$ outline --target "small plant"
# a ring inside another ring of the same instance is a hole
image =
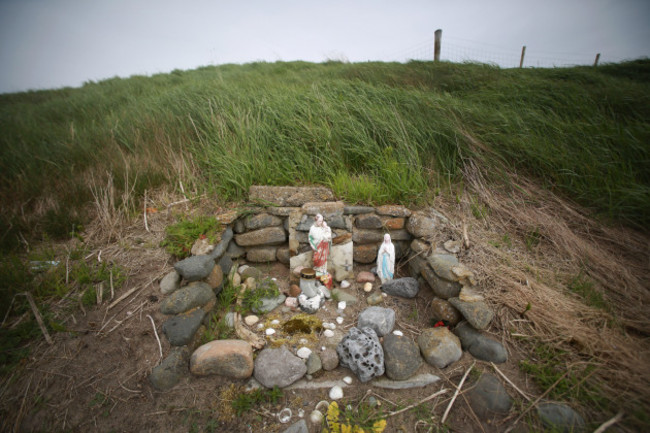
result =
[[[226,321],[225,312],[224,310],[223,315],[220,319],[217,313],[212,314],[209,318],[209,321],[205,331],[201,337],[200,344],[205,344],[211,341],[223,339],[229,339],[235,336],[234,329],[229,326]]]
[[[277,404],[284,395],[280,388],[276,386],[269,390],[265,389],[257,389],[248,393],[241,393],[230,403],[237,416],[241,416],[242,414],[251,410],[255,406],[259,404]]]
[[[528,250],[530,251],[539,245],[542,239],[542,235],[539,230],[539,228],[535,228],[535,229],[528,232],[525,237],[525,243]]]
[[[273,298],[279,296],[280,293],[277,284],[271,278],[265,278],[259,282],[255,290],[246,290],[243,295],[242,302],[243,306],[246,311],[249,310],[258,309],[262,304],[262,298]]]
[[[603,297],[602,293],[597,290],[594,286],[594,282],[581,272],[569,282],[568,287],[570,291],[579,295],[583,298],[586,304],[590,306],[610,312],[611,309],[609,305]]]
[[[191,248],[195,241],[203,237],[207,239],[210,243],[215,243],[218,234],[222,226],[217,219],[213,217],[199,216],[193,219],[185,218],[181,219],[178,223],[171,225],[166,228],[166,238],[161,242],[161,246],[166,248],[166,251],[177,258],[184,258],[190,255]]]
[[[355,410],[351,406],[345,407],[341,410],[335,401],[329,405],[326,418],[327,424],[330,430],[324,430],[325,432],[334,433],[380,433],[385,430],[387,423],[383,417],[380,410],[373,408],[366,404],[360,404]]]

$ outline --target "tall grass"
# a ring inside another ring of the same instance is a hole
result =
[[[499,182],[506,171],[534,177],[547,187],[569,197],[608,218],[645,228],[650,221],[650,60],[591,68],[503,70],[489,65],[418,62],[345,64],[336,62],[314,64],[302,62],[231,65],[87,83],[82,88],[0,95],[0,195],[3,205],[0,215],[2,246],[15,246],[17,234],[62,236],[86,219],[93,184],[104,185],[109,177],[115,180],[115,188],[131,188],[136,196],[149,188],[176,185],[179,178],[197,190],[215,193],[225,199],[241,199],[251,184],[326,184],[348,201],[377,203],[396,202],[411,204],[425,200],[434,188],[461,180],[461,169],[468,158],[485,165]]]

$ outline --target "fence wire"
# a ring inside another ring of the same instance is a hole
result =
[[[442,36],[440,60],[457,63],[472,62],[492,64],[505,68],[519,67],[521,58],[522,46],[514,46],[506,47],[478,41]],[[540,50],[527,46],[524,57],[523,67],[567,67],[581,65],[594,65],[596,53],[591,54],[577,53],[556,53]],[[422,41],[402,50],[394,52],[384,56],[384,60],[388,60],[404,62],[414,60],[432,61],[434,57],[434,40]]]

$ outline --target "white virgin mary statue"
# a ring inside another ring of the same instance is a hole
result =
[[[395,259],[395,249],[389,234],[384,234],[384,240],[378,251],[377,260],[377,273],[383,283],[393,279]]]

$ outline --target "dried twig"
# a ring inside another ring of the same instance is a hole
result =
[[[416,403],[394,412],[391,412],[386,415],[386,418],[402,413],[426,402],[447,392],[449,390],[445,389],[441,389],[441,390],[435,393]]]
[[[1,327],[3,327],[8,317],[12,307],[15,299],[18,294],[15,294],[12,299],[3,320],[1,325],[0,326]]]
[[[530,397],[529,397],[521,390],[508,378],[501,372],[493,362],[490,362],[491,365],[498,374],[505,380],[517,391],[527,400],[530,401]]]
[[[444,424],[445,421],[463,385],[468,375],[473,368],[475,364],[474,362],[465,373],[462,378],[454,394],[445,411],[441,420],[441,424]]]
[[[148,225],[147,218],[147,191],[145,188],[144,192],[143,209],[144,225],[147,232],[150,232]]]
[[[596,433],[601,433],[605,432],[607,428],[618,422],[622,419],[623,415],[623,411],[619,411],[617,415],[604,423],[593,432]]]
[[[147,315],[147,316],[150,320],[151,321],[155,336],[158,344],[160,354],[160,358],[162,361],[163,355],[162,349],[161,347],[161,343],[158,335],[157,332],[155,323],[152,317],[148,314]]]
[[[16,419],[13,430],[14,433],[19,431],[20,425],[21,425],[24,414],[24,408],[27,395],[33,378],[33,374],[32,374],[27,385]]]
[[[109,278],[111,293],[111,300],[113,300],[114,296],[114,290],[113,279],[112,270],[111,268]]]
[[[31,293],[27,292],[23,292],[23,295],[27,297],[29,303],[38,324],[48,344],[52,345],[53,342],[45,326]]]
[[[136,291],[145,287],[147,285],[140,287],[134,287],[126,292],[108,306],[108,310],[112,309],[115,306],[123,300],[132,294]]]
[[[462,231],[463,235],[464,245],[466,249],[469,249],[471,244],[470,243],[467,230],[467,226],[465,221],[463,217],[462,226]]]

